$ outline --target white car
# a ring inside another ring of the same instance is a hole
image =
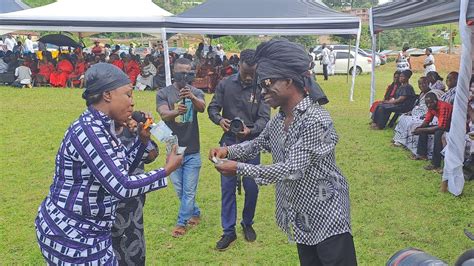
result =
[[[334,50],[336,54],[335,74],[348,74],[348,63],[349,51],[345,50],[346,51],[340,50]],[[364,73],[372,73],[372,58],[364,56],[359,53],[357,57],[356,71],[356,75]],[[320,56],[316,56],[317,59],[314,62],[313,73],[318,74],[323,74],[323,67],[319,60]],[[349,67],[349,74],[352,74],[354,61],[355,52],[351,50],[350,54]]]

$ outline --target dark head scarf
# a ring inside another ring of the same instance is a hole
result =
[[[113,90],[131,83],[130,79],[128,77],[125,73],[115,66],[111,64],[105,63],[97,63],[88,69],[85,74],[85,89],[82,95],[84,99],[91,95],[100,94],[100,93]]]
[[[405,70],[400,73],[402,74],[408,79],[410,79],[413,73],[411,70]]]
[[[256,48],[255,59],[258,65],[256,71],[258,79],[258,83],[266,79],[274,78],[279,79],[291,78],[297,86],[306,90],[313,101],[317,101],[321,104],[325,104],[329,101],[320,87],[309,74],[311,60],[303,46],[293,42],[291,42],[283,38],[278,38],[262,43]]]

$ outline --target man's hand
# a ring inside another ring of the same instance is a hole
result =
[[[224,132],[228,132],[230,129],[230,122],[232,122],[228,119],[222,118],[219,122],[219,124],[223,130]]]
[[[215,165],[215,167],[222,175],[227,176],[234,176],[236,175],[237,167],[237,162],[235,161],[230,160],[226,160],[221,163]]]
[[[228,153],[228,148],[226,147],[220,147],[218,148],[214,148],[210,149],[209,154],[209,160],[213,161],[212,160],[214,157],[218,159],[223,159],[227,157]]]
[[[176,153],[178,145],[173,145],[171,153],[168,156],[166,160],[166,164],[164,168],[165,168],[166,174],[170,175],[173,172],[181,166],[183,158],[183,155],[177,155]]]
[[[188,86],[184,87],[184,88],[180,90],[179,96],[181,99],[186,98],[193,100],[196,96],[192,93],[190,88]]]
[[[419,135],[423,133],[424,132],[424,128],[420,127],[417,127],[413,132],[414,135]]]
[[[245,139],[250,133],[250,129],[244,124],[243,130],[241,132],[237,133],[237,137],[240,139]]]
[[[187,108],[186,105],[182,104],[179,104],[178,107],[177,111],[178,115],[181,115],[186,113],[187,112]]]

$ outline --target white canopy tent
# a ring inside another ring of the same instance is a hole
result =
[[[19,30],[58,31],[81,32],[131,32],[154,33],[160,33],[164,23],[164,17],[173,15],[172,14],[156,5],[150,0],[136,0],[132,1],[126,0],[59,0],[51,4],[40,7],[13,12],[0,14],[0,32],[9,32]]]
[[[469,96],[470,80],[473,71],[472,67],[474,59],[474,38],[472,32],[474,28],[468,25],[468,20],[474,18],[474,0],[399,0],[394,2],[372,8],[370,11],[370,29],[372,37],[372,49],[375,54],[376,46],[376,37],[375,33],[385,29],[406,28],[444,23],[459,22],[460,34],[462,42],[462,54],[459,71],[459,76],[450,130],[448,134],[448,143],[445,152],[445,161],[443,173],[443,180],[448,180],[449,191],[453,194],[457,196],[461,194],[464,186],[464,177],[462,169],[464,160],[465,134],[465,129],[467,113],[467,105]],[[370,104],[374,103],[375,93],[375,74],[373,71],[372,78]]]
[[[335,34],[356,36],[356,51],[359,46],[361,27],[360,18],[335,11],[316,0],[207,0],[206,2],[179,15],[166,18],[166,32],[175,33],[183,33],[227,35],[315,35],[320,34],[328,35]],[[355,71],[353,71],[352,83],[350,91],[350,99],[352,102],[355,80]],[[170,70],[166,68],[167,84],[171,84]],[[354,68],[358,57],[355,53]],[[167,48],[165,44],[165,53]]]

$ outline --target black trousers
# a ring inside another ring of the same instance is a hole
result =
[[[357,265],[356,254],[353,239],[351,233],[345,233],[333,236],[316,245],[310,246],[301,244],[297,244],[298,253],[301,266],[314,266],[312,265],[320,266],[353,266]]]
[[[442,135],[444,134],[445,130],[439,129],[435,131],[434,136],[434,143],[432,159],[431,161],[432,165],[437,167],[441,167],[441,152],[443,148],[442,143]],[[419,135],[419,138],[417,146],[417,154],[421,156],[427,156],[428,146],[428,138],[429,134],[423,133]]]
[[[324,80],[328,80],[328,64],[323,64],[323,70]]]

